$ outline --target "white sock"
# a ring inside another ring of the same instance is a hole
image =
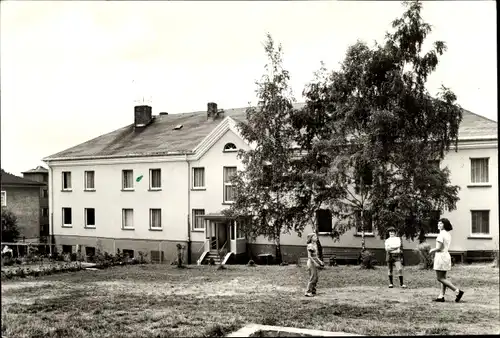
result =
[[[456,295],[457,294],[461,291],[457,288],[456,290],[455,290]]]

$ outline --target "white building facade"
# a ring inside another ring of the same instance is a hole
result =
[[[209,103],[207,112],[153,116],[149,106],[136,106],[134,124],[43,159],[49,165],[49,189],[50,229],[61,251],[73,252],[78,244],[90,256],[98,249],[112,253],[119,249],[137,257],[140,250],[156,261],[170,262],[176,258],[176,244],[185,245],[187,262],[194,264],[209,257],[210,250],[225,250],[227,262],[244,262],[260,253],[274,253],[274,246],[262,237],[248,244],[234,219],[228,219],[220,213],[232,203],[233,189],[228,181],[231,174],[244,168],[237,156],[237,150],[250,148],[238,132],[237,123],[245,118],[245,108],[220,112],[213,103]],[[449,167],[451,174],[451,183],[461,186],[457,210],[441,216],[449,218],[454,226],[451,250],[462,253],[498,250],[498,152],[495,122],[467,112],[462,125],[458,152],[450,151],[440,165]],[[305,239],[293,234],[283,234],[281,240],[285,260],[294,261],[305,255]],[[321,236],[322,246],[357,250],[360,245],[360,237],[355,228],[335,242],[327,235]],[[366,237],[366,246],[383,260],[383,243],[374,230]],[[322,219],[321,226],[326,233],[331,229],[332,221]],[[417,243],[406,241],[405,247],[410,253]],[[429,242],[434,245],[434,236],[430,233]],[[308,225],[304,232],[309,232],[313,229]]]

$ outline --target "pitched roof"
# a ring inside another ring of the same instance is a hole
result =
[[[37,166],[36,168],[28,170],[29,171],[22,172],[23,174],[34,173],[48,173],[48,169],[42,166]]]
[[[38,182],[34,181],[20,177],[4,171],[5,170],[1,169],[1,185],[4,186],[10,186],[14,185],[19,186],[19,185],[26,186],[43,186],[47,184],[40,182]]]
[[[208,118],[206,111],[201,111],[188,113],[161,115],[154,116],[153,122],[145,128],[137,129],[132,124],[47,157],[43,160],[74,158],[117,157],[153,156],[193,152],[196,146],[221,122],[224,117],[229,116],[237,122],[246,121],[246,108],[226,109],[221,118],[216,119]],[[468,111],[464,110],[463,119],[459,131],[459,139],[477,139],[492,138],[497,139],[497,122],[488,119]],[[293,107],[298,108],[304,107],[305,103],[296,103]],[[180,125],[184,126],[177,130],[173,128]]]

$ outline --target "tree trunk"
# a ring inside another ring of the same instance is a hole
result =
[[[275,241],[276,245],[276,262],[277,264],[281,264],[282,262],[282,257],[280,243],[280,237],[279,234]]]
[[[366,249],[365,244],[365,227],[364,210],[364,206],[361,211],[361,250],[363,253]]]
[[[318,258],[322,261],[324,262],[323,255],[322,245],[321,244],[318,235],[317,238],[317,248]]]

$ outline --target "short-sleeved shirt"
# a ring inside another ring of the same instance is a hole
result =
[[[436,242],[439,242],[443,244],[443,248],[442,251],[436,251],[434,258],[434,267],[433,265],[434,270],[447,271],[451,270],[451,257],[448,251],[451,243],[451,235],[448,231],[442,230],[441,231],[436,238]]]

